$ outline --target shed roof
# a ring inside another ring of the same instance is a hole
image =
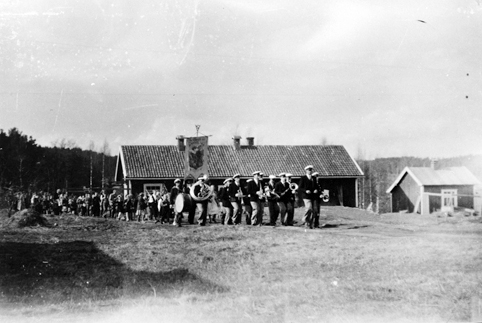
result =
[[[434,186],[457,185],[476,185],[481,183],[466,167],[462,166],[460,167],[450,167],[436,170],[429,167],[406,167],[397,178],[387,191],[388,194],[396,187],[406,174],[409,174],[419,186]]]
[[[244,146],[239,150],[235,150],[233,146],[223,145],[210,145],[209,150],[209,176],[214,177],[229,177],[238,172],[244,177],[251,176],[253,171],[259,170],[268,175],[284,172],[290,172],[295,176],[304,175],[304,167],[311,163],[320,176],[331,177],[358,177],[364,175],[358,165],[348,153],[343,146],[334,145],[324,146],[317,145],[303,146],[270,145],[258,146]],[[127,178],[172,178],[184,176],[184,152],[180,152],[176,146],[146,145],[136,145],[134,146],[121,146],[116,173],[116,179]],[[121,170],[124,176],[120,176]]]

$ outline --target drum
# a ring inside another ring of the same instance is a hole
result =
[[[175,210],[177,213],[188,212],[194,207],[194,202],[189,194],[181,193],[179,193],[176,198],[175,203]]]

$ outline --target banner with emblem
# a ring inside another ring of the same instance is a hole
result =
[[[209,159],[208,142],[208,136],[202,136],[200,137],[190,137],[186,138],[185,159],[185,178],[191,177],[197,179],[201,175],[208,174],[208,163]]]

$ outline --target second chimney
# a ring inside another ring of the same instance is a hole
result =
[[[254,145],[254,137],[246,137],[248,146],[251,147],[255,146]]]
[[[178,151],[181,152],[185,151],[185,147],[184,140],[185,139],[183,135],[179,135],[181,136],[177,136],[176,138],[178,142]]]
[[[240,150],[241,148],[241,146],[240,142],[241,136],[234,136],[233,139],[233,145],[235,150]]]

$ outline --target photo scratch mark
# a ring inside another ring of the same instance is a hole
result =
[[[55,130],[58,119],[59,113],[60,115],[61,105],[62,101],[63,93],[64,90],[62,89],[61,91],[59,100],[57,113],[55,118],[54,125],[52,129],[52,132],[56,131]]]

